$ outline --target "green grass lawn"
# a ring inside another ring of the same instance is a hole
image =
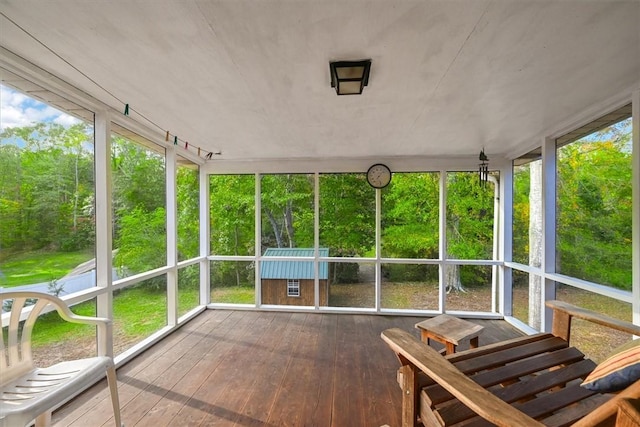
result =
[[[214,287],[211,292],[211,301],[215,303],[250,304],[255,304],[255,286],[229,286],[227,287]]]
[[[80,264],[93,258],[94,254],[91,252],[28,252],[8,257],[0,263],[0,286],[9,288],[24,285],[48,282],[62,278],[74,268]]]

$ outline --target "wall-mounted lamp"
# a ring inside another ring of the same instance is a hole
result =
[[[344,61],[330,62],[331,86],[335,88],[338,95],[342,95],[361,94],[364,87],[368,85],[369,76],[371,64],[371,59],[358,61]]]

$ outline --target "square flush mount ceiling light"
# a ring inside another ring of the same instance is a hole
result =
[[[331,86],[335,88],[338,95],[344,95],[361,94],[364,87],[368,85],[369,76],[371,64],[371,59],[358,61],[344,61],[330,62]]]

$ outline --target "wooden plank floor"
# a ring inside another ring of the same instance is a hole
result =
[[[396,382],[396,371],[399,365],[393,353],[379,337],[382,330],[398,326],[419,336],[413,325],[424,318],[414,317],[362,315],[208,310],[118,370],[119,390],[123,419],[126,426],[333,426],[338,427],[400,425],[401,392]],[[113,425],[112,412],[105,380],[53,413],[53,425],[81,427]],[[486,327],[480,337],[480,345],[512,337],[521,334],[503,321],[476,321]]]

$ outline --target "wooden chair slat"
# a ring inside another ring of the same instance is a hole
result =
[[[499,368],[474,375],[472,379],[486,387],[489,387],[498,384],[503,384],[524,376],[545,371],[551,368],[558,366],[574,364],[584,360],[584,354],[575,348],[570,347],[558,350],[550,353],[546,353],[530,357]],[[596,365],[591,361],[588,365],[593,369]]]
[[[533,400],[520,404],[514,404],[513,406],[533,418],[538,419],[549,415],[556,411],[594,395],[597,393],[580,386],[579,383],[575,383],[551,393],[545,394]]]
[[[538,398],[525,403],[512,405],[512,406],[530,417],[538,420],[554,413],[568,406],[594,395],[595,393],[582,387],[578,384],[574,384],[553,393],[546,394]],[[484,419],[479,419],[469,423],[465,423],[465,427],[478,427],[493,426]],[[577,419],[569,417],[563,420],[559,414],[558,421],[562,420],[569,424],[574,423]]]
[[[568,347],[567,342],[557,337],[551,337],[542,340],[514,347],[507,350],[489,353],[475,358],[454,363],[457,369],[466,374],[474,373],[504,365],[508,363],[546,352],[549,352]]]
[[[485,388],[498,384],[503,384],[534,373],[539,372],[560,365],[569,364],[577,362],[584,359],[584,355],[578,350],[574,348],[564,348],[557,351],[536,355],[529,358],[517,361],[510,364],[486,371],[470,376],[470,378]],[[441,385],[435,384],[422,387],[428,396],[429,402],[433,405],[441,403],[452,398],[452,395],[444,389]],[[592,362],[590,365],[592,370],[595,366]],[[574,377],[570,379],[578,378]]]
[[[540,333],[532,335],[526,335],[482,346],[477,348],[460,351],[450,355],[446,355],[445,358],[454,364],[461,361],[478,357],[484,355],[511,348],[553,337],[553,335],[549,333]]]
[[[510,403],[529,398],[543,392],[563,385],[578,378],[584,378],[595,366],[593,361],[585,359],[552,371],[547,371],[538,375],[530,377],[526,380],[517,382],[505,387],[497,387],[489,389],[492,393],[506,402]],[[441,419],[444,420],[445,425],[451,425],[474,417],[475,413],[455,399],[455,403],[450,404],[437,410]],[[429,400],[422,398],[422,405]],[[425,395],[427,390],[422,390]]]
[[[563,427],[568,426],[600,407],[610,399],[613,396],[609,394],[598,394],[589,397],[565,408],[542,420],[544,424],[550,427]]]

